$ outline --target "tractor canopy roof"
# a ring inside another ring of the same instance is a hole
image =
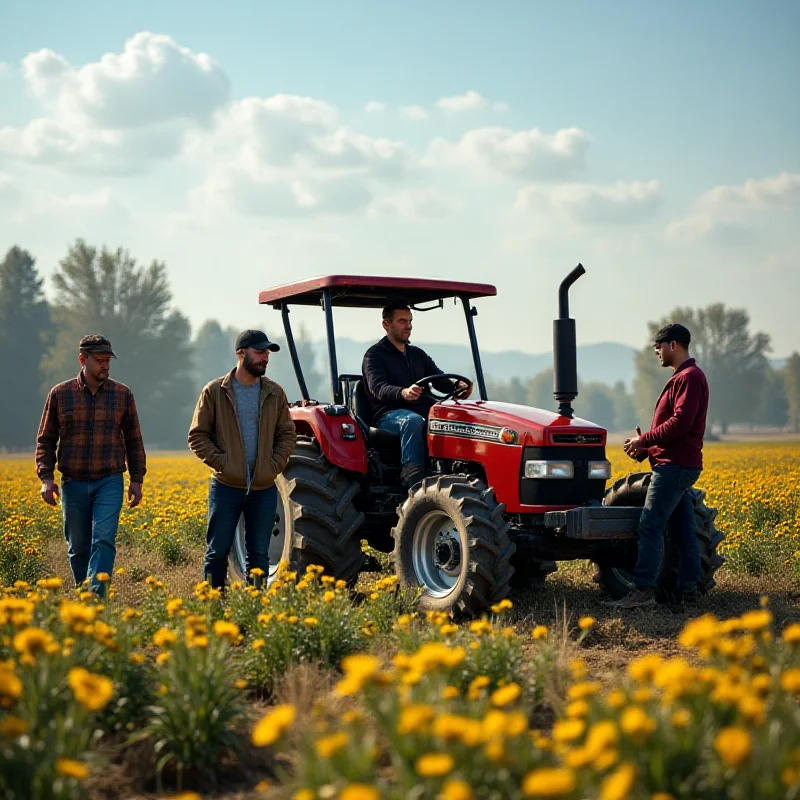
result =
[[[259,303],[279,307],[284,303],[319,306],[326,290],[330,293],[331,305],[355,308],[381,308],[391,302],[402,301],[411,306],[437,301],[450,297],[471,298],[497,295],[494,285],[422,278],[351,275],[328,275],[285,284],[262,291],[259,295]]]

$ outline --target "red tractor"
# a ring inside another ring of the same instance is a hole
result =
[[[280,498],[270,551],[271,577],[282,559],[301,572],[310,564],[322,564],[327,573],[352,583],[364,564],[361,540],[389,556],[402,585],[422,588],[421,607],[475,616],[508,594],[511,585],[539,588],[559,560],[588,559],[597,564],[596,582],[615,598],[629,590],[636,558],[636,529],[651,473],[632,474],[605,490],[612,471],[605,454],[606,430],[574,415],[571,403],[577,394],[575,321],[568,316],[568,289],[586,270],[579,264],[563,281],[559,290],[559,318],[554,321],[554,392],[557,412],[488,400],[475,329],[473,299],[497,295],[492,285],[438,280],[336,275],[282,285],[260,293],[259,301],[281,312],[287,345],[302,397],[290,407],[299,437],[296,448],[278,484]],[[463,305],[479,398],[459,401],[457,383],[471,378],[455,374],[429,376],[417,383],[436,401],[429,414],[427,476],[409,489],[402,488],[399,436],[373,427],[363,376],[338,373],[333,307],[379,309],[397,299],[422,312],[442,307],[448,297]],[[323,403],[309,396],[290,325],[289,308],[292,304],[322,307],[326,321],[331,400]],[[716,513],[703,503],[703,491],[692,490],[703,563],[702,591],[712,589],[721,558],[716,551],[723,535],[713,526]],[[677,561],[666,548],[658,595],[666,602],[675,586]],[[231,560],[235,572],[243,575],[244,533],[241,522]],[[433,388],[433,381],[444,376],[453,380],[453,391],[444,394]]]

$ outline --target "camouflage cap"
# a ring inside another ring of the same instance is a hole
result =
[[[99,334],[90,334],[83,337],[79,343],[79,348],[80,352],[90,355],[109,354],[116,359],[116,356],[112,349],[110,340]]]

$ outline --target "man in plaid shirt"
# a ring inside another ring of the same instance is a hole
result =
[[[141,502],[143,481],[146,470],[146,457],[133,394],[128,387],[109,378],[110,358],[116,358],[108,339],[98,334],[83,337],[79,343],[80,372],[77,377],[56,385],[48,394],[37,437],[36,460],[37,475],[42,482],[42,495],[45,502],[55,507],[61,493],[65,537],[69,544],[68,555],[76,586],[80,586],[89,576],[93,590],[104,598],[113,569],[116,550],[115,540],[123,500],[126,463],[130,476],[128,498],[131,509]],[[54,474],[57,463],[62,476],[60,493]]]

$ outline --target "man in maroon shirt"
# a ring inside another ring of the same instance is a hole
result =
[[[661,393],[657,402],[651,429],[643,435],[637,426],[637,436],[625,440],[624,451],[639,462],[649,458],[652,469],[652,477],[638,526],[638,554],[634,577],[634,586],[627,596],[608,604],[623,608],[634,608],[654,605],[656,583],[663,556],[663,532],[666,525],[679,559],[677,601],[696,602],[697,584],[701,577],[701,564],[693,506],[688,491],[697,482],[703,467],[702,451],[709,397],[709,387],[705,376],[689,353],[690,331],[682,325],[674,323],[661,328],[655,336],[654,347],[663,367],[670,367],[674,371]]]
[[[93,590],[102,597],[106,596],[116,556],[116,535],[124,494],[124,473],[127,467],[130,477],[128,496],[131,509],[140,503],[146,467],[146,456],[133,393],[127,386],[109,378],[110,359],[116,357],[107,338],[98,334],[90,334],[79,341],[80,372],[76,377],[58,384],[48,394],[38,432],[35,459],[44,502],[55,507],[61,494],[65,538],[69,544],[68,556],[76,586],[81,586],[88,575]],[[56,465],[61,473],[61,491],[55,480]]]

